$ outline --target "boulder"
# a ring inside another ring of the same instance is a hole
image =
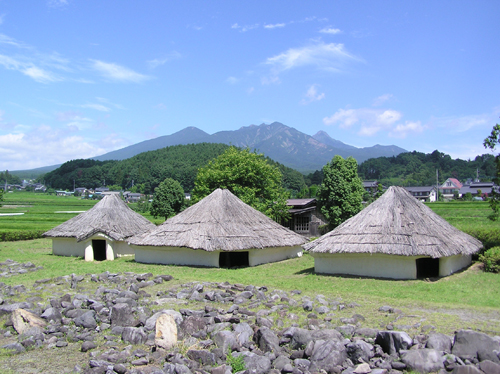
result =
[[[405,332],[399,331],[379,331],[376,338],[375,343],[380,345],[384,352],[392,356],[396,356],[401,350],[405,350],[409,349],[412,345],[412,340],[409,335]]]
[[[349,343],[346,346],[347,355],[355,365],[363,362],[368,362],[372,358],[373,358],[375,353],[373,345],[370,344],[362,340],[356,340],[355,342]]]
[[[136,326],[138,322],[134,316],[132,307],[125,303],[119,303],[114,305],[111,309],[111,314],[110,319],[112,328],[115,326],[132,327]]]
[[[264,352],[272,352],[276,353],[282,350],[279,345],[279,339],[276,333],[267,327],[261,327],[256,331],[254,338],[260,349]]]
[[[347,358],[347,353],[344,345],[340,342],[336,340],[315,340],[311,356],[308,358],[311,362],[310,371],[312,372],[320,370],[324,370],[327,372],[332,372],[336,366],[341,365]]]
[[[239,348],[239,345],[236,338],[232,332],[225,330],[216,333],[215,336],[212,336],[212,340],[213,340],[217,347],[222,348],[223,352],[227,352],[229,350],[233,351]]]
[[[45,320],[30,312],[20,308],[18,308],[12,312],[12,316],[11,317],[14,329],[21,335],[32,327],[44,328],[48,324]]]
[[[214,354],[206,350],[188,350],[187,354],[186,354],[188,358],[199,363],[200,363],[205,366],[205,365],[214,366],[216,363],[216,359]]]
[[[246,351],[242,352],[237,352],[232,356],[236,358],[243,355],[243,359],[245,366],[245,368],[248,373],[255,374],[264,374],[269,372],[271,368],[271,361],[268,357],[264,356],[260,356],[252,352]]]
[[[76,326],[85,328],[90,329],[94,329],[97,327],[97,323],[95,319],[95,311],[93,310],[89,310],[89,311],[74,319],[74,322]]]
[[[195,316],[191,315],[192,316],[189,316],[183,320],[180,326],[180,335],[183,337],[188,337],[198,332],[206,329],[206,323],[204,318],[202,317]]]
[[[497,355],[500,348],[500,346],[498,342],[486,334],[470,330],[460,330],[455,334],[454,345],[453,343],[452,353],[462,359],[472,360],[476,358],[480,361],[489,360],[499,364],[500,361]]]
[[[472,365],[465,365],[461,366],[456,366],[451,373],[452,374],[484,374],[483,372],[474,366]]]
[[[433,349],[429,349],[419,349],[411,350],[404,352],[401,356],[401,360],[408,368],[423,374],[434,372],[444,369],[443,360],[443,355],[438,351]]]
[[[252,339],[254,332],[253,330],[248,323],[242,322],[243,323],[235,324],[233,326],[233,330],[239,345],[242,346],[246,343],[250,342]]]
[[[500,364],[495,363],[489,360],[485,360],[479,363],[479,368],[486,374],[496,374],[500,373]]]
[[[449,353],[451,352],[452,343],[452,339],[448,336],[444,334],[438,333],[431,333],[426,343],[426,348],[433,349],[446,352]]]
[[[173,316],[169,314],[162,314],[157,317],[155,327],[156,331],[155,336],[155,344],[156,346],[167,350],[173,347],[177,343],[178,335],[177,330],[177,326],[175,320]]]
[[[139,344],[142,344],[146,342],[148,337],[143,328],[130,327],[126,327],[123,329],[122,336],[122,341],[130,343],[135,345]]]

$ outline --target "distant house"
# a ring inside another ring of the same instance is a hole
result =
[[[466,193],[471,193],[472,196],[482,197],[486,197],[490,196],[493,190],[499,193],[499,187],[492,182],[473,182],[470,184],[462,186],[459,191],[459,197],[463,197]],[[479,195],[479,189],[482,194]]]
[[[291,199],[287,200],[287,206],[291,207],[289,211],[291,216],[289,220],[283,223],[284,226],[299,234],[306,236],[317,236],[321,235],[319,227],[328,224],[325,217],[320,212],[317,205],[317,200],[314,198],[307,198],[305,199]]]
[[[426,186],[424,187],[405,187],[406,190],[417,199],[423,202],[435,202],[437,199],[437,191],[435,186]]]
[[[372,181],[363,181],[363,187],[366,192],[370,192],[373,194],[377,192],[378,188],[378,181],[374,180]]]
[[[462,184],[461,182],[454,178],[448,178],[440,187],[439,189],[444,199],[450,200],[454,198],[455,194],[458,194],[463,185]]]
[[[140,200],[143,195],[140,193],[133,193],[129,191],[127,191],[123,193],[123,197],[124,196],[126,202],[130,203],[137,202]]]
[[[100,188],[96,188],[95,191],[97,193],[101,193],[110,191],[109,190],[109,188],[105,187],[98,187]]]
[[[73,192],[58,190],[57,192],[56,190],[56,195],[59,196],[72,196],[73,194]]]

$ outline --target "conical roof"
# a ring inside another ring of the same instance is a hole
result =
[[[233,251],[253,249],[260,249],[268,247],[285,247],[302,245],[307,241],[304,237],[284,227],[260,212],[246,204],[228,190],[217,189],[199,202],[166,221],[151,232],[130,238],[129,243],[134,245],[143,246],[182,247],[212,251],[218,250],[225,251]]]
[[[108,236],[114,240],[122,241],[131,236],[149,231],[157,227],[153,223],[131,209],[127,205],[118,194],[111,194],[106,196],[91,209],[67,221],[43,234],[46,237],[73,237],[80,241],[87,239],[97,233],[102,233]]]
[[[484,246],[480,241],[454,227],[413,196],[405,189],[401,187],[390,187],[381,197],[354,216],[333,230],[314,241],[306,244],[303,248],[313,253],[375,253],[410,256],[428,256],[435,258],[457,255],[468,255],[476,252]]]

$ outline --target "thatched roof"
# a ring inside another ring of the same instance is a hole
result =
[[[217,189],[208,196],[179,214],[169,219],[149,233],[130,238],[129,243],[140,246],[181,247],[211,251],[219,250],[224,251],[233,251],[253,249],[260,249],[268,247],[289,247],[304,244],[307,240],[300,235],[282,226],[263,214],[243,202],[228,190]]]
[[[382,196],[359,213],[328,233],[314,241],[306,244],[303,248],[313,253],[376,253],[409,256],[429,256],[435,258],[461,254],[466,255],[475,253],[484,246],[480,241],[455,228],[425,205],[414,197],[402,187],[390,187]]]
[[[80,241],[84,240],[98,233],[102,233],[108,236],[113,240],[122,241],[131,236],[149,231],[157,227],[144,217],[130,209],[124,201],[116,194],[111,194],[106,196],[91,209],[79,215],[44,233],[44,237],[73,237]]]

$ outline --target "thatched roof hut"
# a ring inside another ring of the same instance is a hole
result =
[[[130,237],[154,229],[156,226],[144,217],[130,209],[118,194],[111,194],[106,196],[91,209],[79,215],[44,233],[43,235],[53,239],[53,254],[83,256],[88,260],[95,258],[93,245],[100,246],[105,253],[105,258],[110,259],[120,255],[133,254],[132,249],[127,249],[128,245],[125,240]],[[91,247],[92,257],[88,253],[87,247]]]
[[[482,248],[482,242],[455,228],[425,205],[416,199],[403,187],[390,187],[382,196],[359,213],[320,238],[303,246],[307,250],[316,258],[320,258],[318,272],[335,272],[347,274],[385,276],[391,278],[393,273],[398,273],[398,269],[391,269],[394,263],[381,271],[375,263],[382,262],[384,257],[387,261],[406,263],[408,259],[413,263],[418,263],[413,265],[414,271],[402,271],[403,278],[414,278],[427,273],[425,269],[434,268],[428,273],[436,273],[435,268],[439,265],[439,276],[447,275],[470,263],[470,256]],[[328,271],[325,258],[335,259],[338,264]],[[362,267],[363,262],[372,262],[371,266]],[[353,261],[359,262],[350,267],[345,264]],[[426,259],[420,262],[425,265],[419,267],[419,258]],[[409,269],[413,266],[406,264]],[[435,261],[431,259],[442,259]]]
[[[307,241],[302,236],[282,226],[263,214],[243,202],[228,190],[217,189],[208,196],[174,217],[169,219],[152,231],[129,239],[129,243],[135,247],[136,261],[174,264],[211,266],[256,265],[260,263],[281,260],[301,253],[300,245]]]

